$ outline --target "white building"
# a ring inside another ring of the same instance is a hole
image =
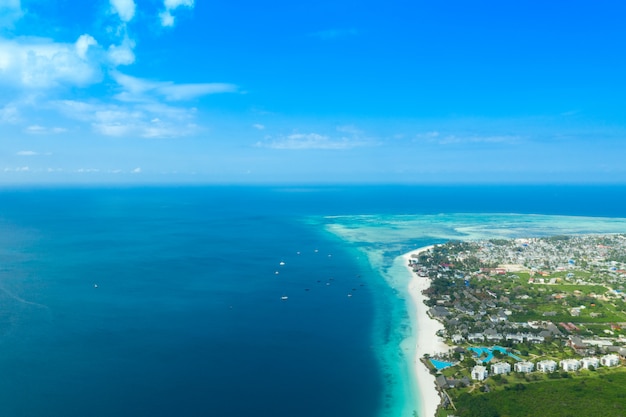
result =
[[[498,362],[491,365],[491,373],[495,375],[502,374],[508,374],[511,370],[511,366],[509,363],[505,362]]]
[[[514,369],[516,372],[520,372],[527,373],[532,372],[534,369],[534,365],[532,362],[522,361],[523,362],[518,362],[514,364]]]
[[[484,340],[484,335],[481,333],[474,333],[472,334],[467,334],[469,335],[467,337],[468,341],[476,343],[477,342],[483,342]]]
[[[488,377],[488,372],[486,366],[477,365],[475,366],[474,366],[471,372],[471,375],[472,379],[476,380],[481,381]]]
[[[586,357],[581,360],[581,364],[582,368],[586,369],[590,369],[590,367],[593,367],[593,369],[597,369],[599,366],[599,359],[595,357]]]
[[[580,367],[580,363],[578,360],[574,359],[566,359],[560,361],[560,367],[565,371],[576,371],[581,368]]]
[[[600,363],[604,366],[610,367],[612,366],[616,366],[619,364],[620,360],[618,355],[613,354],[609,354],[602,357],[601,356]]]
[[[537,371],[540,371],[546,373],[550,372],[554,372],[557,368],[557,364],[555,361],[551,360],[542,360],[544,361],[537,362],[536,367]]]

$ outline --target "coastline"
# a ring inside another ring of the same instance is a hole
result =
[[[413,373],[418,390],[420,407],[419,412],[419,417],[435,417],[437,409],[441,402],[441,398],[435,384],[435,378],[421,360],[426,353],[431,355],[448,352],[449,348],[440,338],[436,336],[437,331],[444,328],[443,324],[429,316],[427,307],[424,303],[427,297],[423,295],[422,291],[428,288],[431,282],[430,278],[418,277],[409,265],[409,260],[416,255],[431,249],[433,245],[419,248],[403,255],[402,256],[405,266],[411,275],[408,290],[413,306],[409,306],[413,311],[409,312],[415,337],[415,348],[413,360]]]

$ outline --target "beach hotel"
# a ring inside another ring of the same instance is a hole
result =
[[[557,363],[555,361],[551,360],[542,360],[544,361],[537,362],[536,367],[537,371],[542,371],[540,372],[548,373],[556,371],[557,367]]]
[[[514,368],[515,372],[528,373],[532,372],[534,369],[534,364],[531,362],[525,361],[521,361],[523,362],[518,362],[514,364]]]
[[[475,366],[474,366],[471,372],[471,378],[475,380],[481,381],[487,378],[488,376],[488,371],[486,367],[481,365],[477,365]]]

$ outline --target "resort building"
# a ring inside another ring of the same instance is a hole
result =
[[[560,361],[560,367],[565,371],[576,371],[581,368],[580,367],[580,363],[578,360],[574,359],[566,359]]]
[[[603,356],[600,360],[600,363],[604,366],[609,367],[616,366],[619,364],[620,360],[618,355],[612,354],[611,354]]]
[[[545,337],[540,335],[528,335],[527,340],[528,342],[535,343],[542,343],[545,341]]]
[[[471,375],[472,379],[476,380],[481,381],[488,377],[488,372],[486,366],[477,365],[475,366],[474,366],[471,372]]]
[[[551,360],[542,360],[544,361],[537,362],[536,367],[537,371],[540,371],[545,373],[554,372],[557,368],[557,364],[555,361]]]
[[[594,368],[592,369],[597,369],[599,366],[600,360],[596,357],[586,357],[581,360],[581,364],[582,368],[587,369]]]
[[[526,373],[532,372],[534,369],[534,365],[532,362],[522,361],[523,362],[518,362],[514,364],[514,368],[515,372],[519,372]]]
[[[491,373],[495,375],[502,374],[508,374],[511,370],[511,366],[509,363],[505,362],[498,362],[491,365]]]
[[[483,342],[484,340],[484,335],[481,333],[472,333],[467,336],[468,341],[476,343],[479,342]]]

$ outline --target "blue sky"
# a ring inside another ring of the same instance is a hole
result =
[[[58,183],[626,183],[626,5],[621,1],[511,1],[376,1],[320,0],[306,3],[290,1],[120,0],[0,0],[0,184]]]

